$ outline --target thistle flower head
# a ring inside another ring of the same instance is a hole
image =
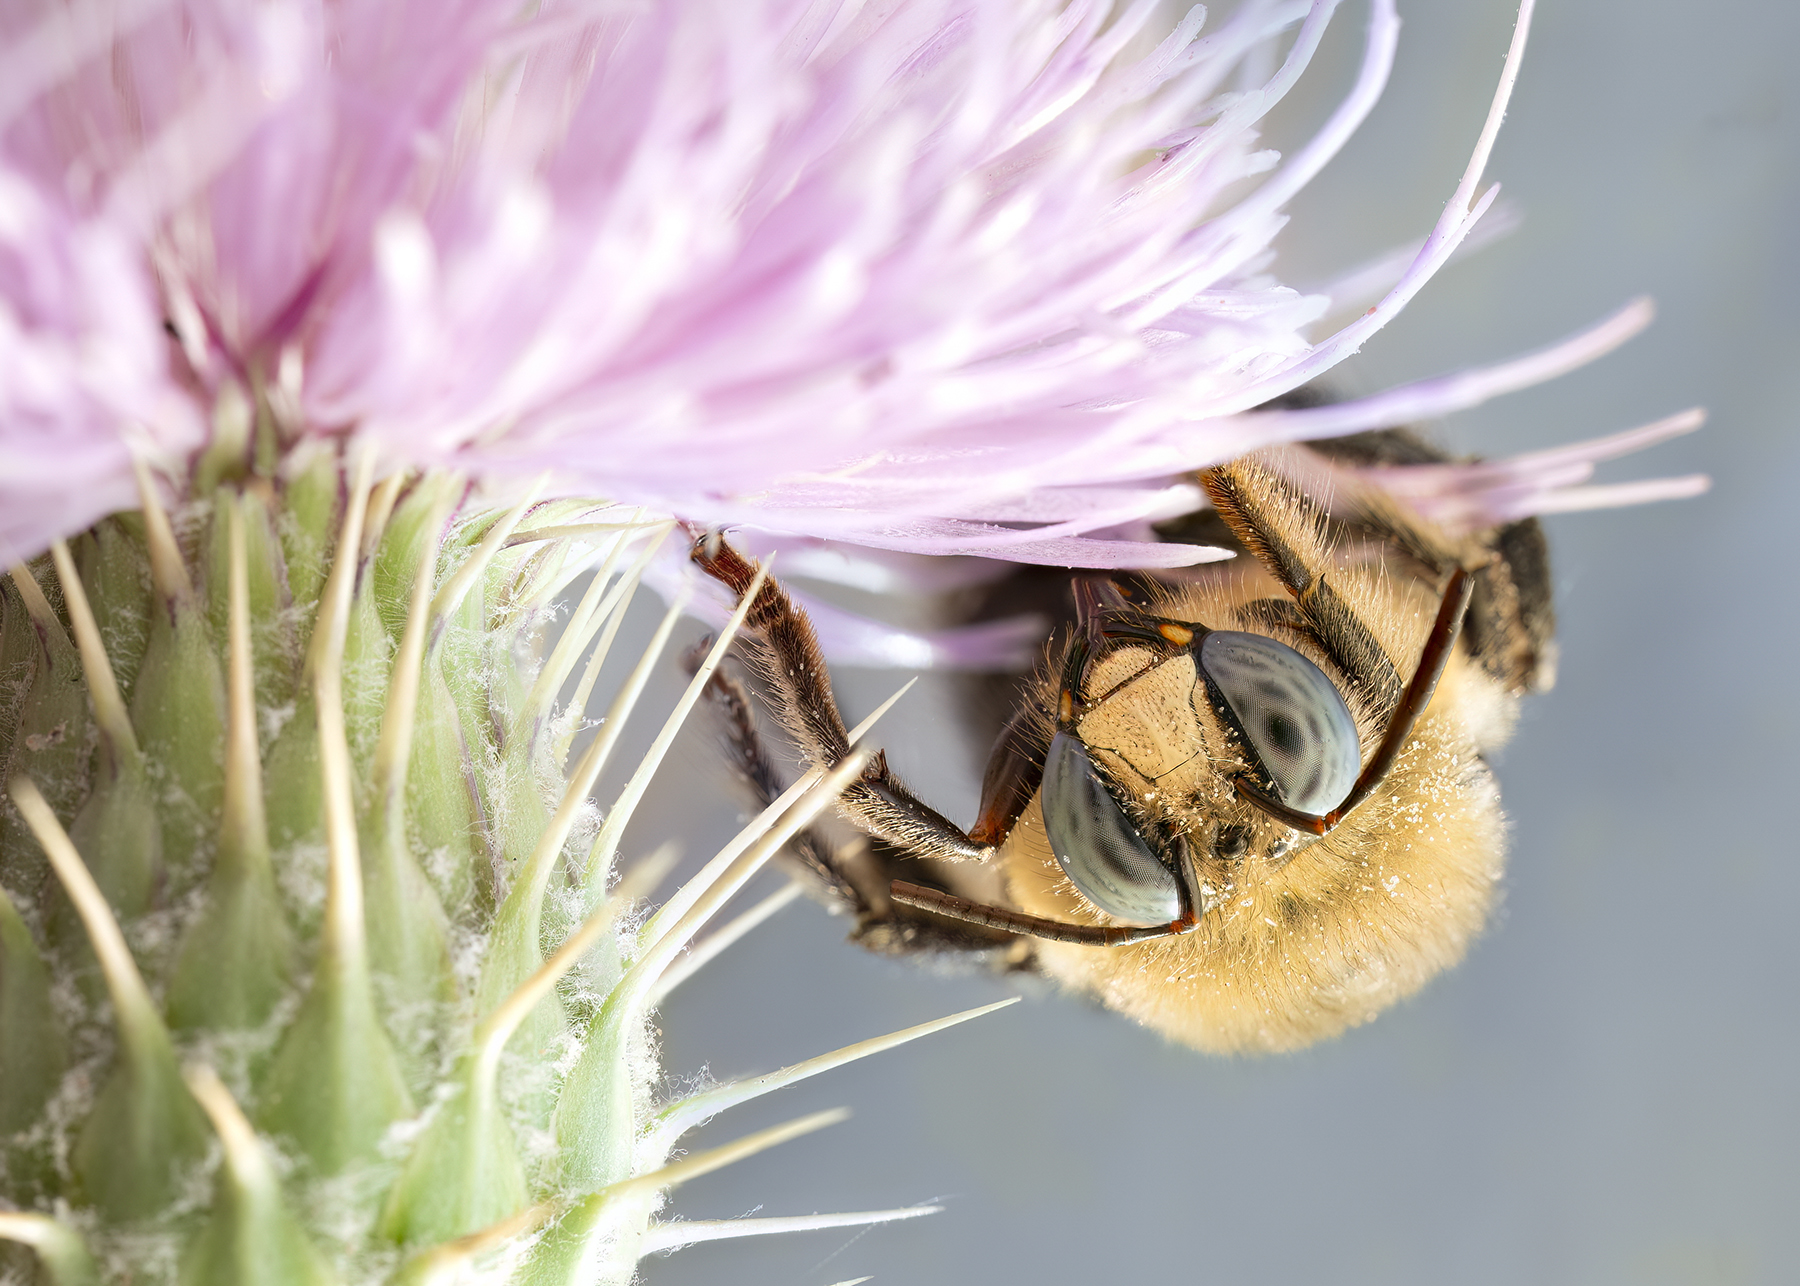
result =
[[[270,451],[319,437],[367,442],[390,470],[450,466],[506,494],[545,474],[552,494],[599,496],[706,523],[742,524],[893,549],[1093,565],[1193,560],[1195,551],[1086,538],[1198,503],[1172,476],[1276,440],[1395,421],[1380,399],[1320,425],[1250,409],[1324,372],[1387,321],[1464,239],[1494,195],[1476,190],[1488,136],[1441,222],[1373,308],[1343,329],[1313,333],[1334,302],[1280,285],[1271,254],[1286,203],[1344,142],[1379,94],[1397,39],[1391,0],[1374,0],[1358,84],[1313,140],[1286,158],[1260,147],[1257,126],[1303,72],[1337,3],[1248,2],[1221,18],[1196,8],[1164,32],[1153,0],[917,0],[886,6],[771,0],[561,4],[529,12],[502,3],[99,3],[16,7],[0,77],[0,363],[6,364],[4,538],[16,558],[129,502],[133,454],[176,474],[221,428],[220,398],[249,392]],[[1467,387],[1412,397],[1406,415],[1468,404]],[[1595,355],[1633,326],[1582,338],[1552,366]]]

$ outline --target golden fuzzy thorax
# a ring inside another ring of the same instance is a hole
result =
[[[1496,784],[1481,755],[1509,735],[1516,701],[1458,646],[1430,704],[1381,787],[1325,837],[1303,836],[1235,797],[1227,774],[1246,765],[1234,733],[1214,712],[1190,653],[1162,659],[1141,648],[1125,648],[1090,665],[1081,695],[1089,704],[1078,733],[1141,823],[1185,832],[1206,901],[1201,926],[1193,934],[1116,948],[1041,941],[1037,959],[1046,973],[1184,1044],[1212,1052],[1269,1052],[1298,1048],[1366,1021],[1461,959],[1494,903],[1504,857],[1504,827]],[[1331,576],[1401,672],[1409,675],[1437,604],[1428,587],[1377,566],[1343,567]],[[1246,603],[1283,592],[1266,574],[1241,559],[1239,567],[1179,592],[1155,609],[1165,617],[1277,636],[1348,688],[1318,645],[1301,633],[1257,624]],[[1000,851],[1013,905],[1033,915],[1088,923],[1109,922],[1078,893],[1055,862],[1035,798]],[[1365,762],[1380,739],[1384,717],[1350,696]]]

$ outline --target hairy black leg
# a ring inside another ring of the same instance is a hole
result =
[[[1465,626],[1468,650],[1489,673],[1516,694],[1547,690],[1554,684],[1556,655],[1555,622],[1547,544],[1540,524],[1533,517],[1494,530],[1486,542],[1495,557],[1476,573],[1475,590]]]
[[[1293,828],[1321,835],[1327,834],[1378,787],[1392,767],[1418,719],[1429,704],[1456,641],[1470,601],[1473,584],[1471,575],[1460,567],[1452,573],[1416,670],[1396,705],[1381,742],[1344,801],[1330,812],[1322,815],[1299,812],[1268,795],[1245,776],[1234,778],[1236,793],[1271,816]]]
[[[932,882],[931,894],[961,900],[945,889],[960,887],[957,877],[985,872],[986,868],[962,863],[947,867],[913,856],[885,842],[862,837],[840,844],[822,828],[806,827],[791,840],[784,855],[833,909],[852,915],[857,923],[850,940],[878,954],[986,957],[1002,967],[1015,970],[1030,968],[1030,951],[1017,948],[1015,935],[993,927],[945,921],[894,901],[888,889],[897,876]],[[789,787],[759,733],[750,694],[741,682],[717,670],[705,690],[708,704],[721,721],[729,760],[757,808],[766,808]],[[692,674],[710,644],[702,644],[683,659]]]
[[[1332,515],[1350,529],[1397,545],[1445,575],[1456,561],[1475,568],[1473,593],[1464,626],[1463,641],[1472,658],[1514,694],[1546,690],[1555,682],[1555,618],[1547,543],[1538,520],[1528,518],[1475,534],[1471,541],[1479,551],[1462,550],[1447,560],[1431,528],[1391,499],[1383,513],[1367,513],[1363,504],[1352,504],[1352,513]],[[1302,444],[1306,450],[1335,466],[1357,468],[1452,463],[1456,458],[1407,430],[1391,429]],[[1490,555],[1483,566],[1478,554]]]
[[[722,724],[729,761],[758,809],[766,809],[789,788],[771,759],[757,729],[749,694],[740,682],[720,668],[713,673],[704,696]],[[843,870],[846,854],[816,827],[805,827],[790,840],[786,852],[830,902],[860,917],[871,909]],[[711,645],[708,639],[683,656],[683,666],[693,675]]]
[[[776,715],[810,767],[830,768],[848,753],[848,734],[833,695],[829,674],[811,624],[774,578],[767,578],[746,618],[743,651],[754,667]],[[840,811],[862,829],[918,856],[951,860],[977,859],[988,851],[950,821],[915,797],[889,770],[884,755],[878,754],[840,802]],[[697,536],[690,554],[696,565],[740,596],[748,591],[759,569],[714,532]]]

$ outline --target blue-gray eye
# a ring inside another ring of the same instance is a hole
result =
[[[1059,865],[1083,895],[1101,911],[1127,921],[1148,924],[1170,923],[1182,914],[1180,889],[1173,873],[1159,861],[1118,804],[1079,738],[1058,731],[1049,746],[1042,780],[1041,805],[1046,832]]]
[[[1352,715],[1338,689],[1318,667],[1292,648],[1264,635],[1218,630],[1205,636],[1200,649],[1200,666],[1222,694],[1276,788],[1282,802],[1300,812],[1322,815],[1344,802],[1359,775],[1361,763],[1359,739]]]

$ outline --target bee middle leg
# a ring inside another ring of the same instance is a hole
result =
[[[719,669],[710,677],[704,696],[721,721],[730,764],[760,809],[769,808],[787,789],[757,730],[750,695],[738,680]],[[785,850],[830,905],[862,917],[871,909],[859,890],[843,871],[844,856],[837,845],[817,827],[802,827]],[[683,656],[683,666],[691,676],[696,673],[712,640],[707,639]]]

